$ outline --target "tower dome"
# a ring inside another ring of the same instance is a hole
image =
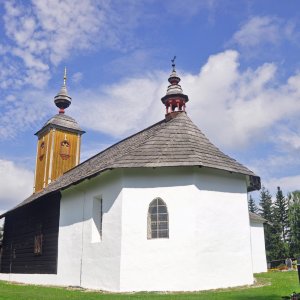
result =
[[[70,106],[72,98],[68,95],[66,84],[67,75],[66,72],[66,66],[64,72],[64,77],[63,84],[60,90],[56,96],[54,98],[54,102],[56,106],[60,109],[59,112],[60,114],[64,114],[64,110],[68,107]]]

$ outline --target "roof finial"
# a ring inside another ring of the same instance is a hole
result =
[[[189,100],[187,95],[183,94],[182,87],[178,84],[181,80],[179,76],[177,74],[175,68],[175,62],[176,56],[173,56],[175,57],[171,60],[172,64],[172,68],[173,68],[168,80],[170,84],[167,89],[167,93],[166,94],[161,100],[166,107],[166,115],[167,119],[171,116],[176,115],[181,112],[185,111],[186,102],[190,101]]]
[[[55,105],[60,109],[59,112],[63,114],[65,109],[71,104],[71,98],[68,94],[66,85],[67,75],[67,71],[65,66],[64,71],[63,84],[60,90],[56,96],[54,98]]]
[[[175,71],[175,62],[176,56],[174,56],[174,57],[171,61],[172,63],[173,71]]]
[[[63,85],[66,86],[67,74],[67,69],[65,65],[64,72]]]

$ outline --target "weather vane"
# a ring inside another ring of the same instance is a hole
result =
[[[176,56],[174,56],[174,57],[171,61],[172,63],[173,71],[175,71],[175,62]]]

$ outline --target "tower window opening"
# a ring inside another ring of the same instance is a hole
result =
[[[45,143],[43,140],[41,144],[40,143],[39,155],[39,159],[42,160],[45,154]]]
[[[60,154],[61,158],[65,160],[69,158],[70,156],[70,145],[68,141],[67,140],[63,140],[61,143]]]

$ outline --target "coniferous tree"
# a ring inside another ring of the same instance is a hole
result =
[[[259,214],[270,223],[266,224],[264,229],[265,233],[265,243],[267,259],[269,261],[274,259],[274,255],[273,250],[274,250],[273,243],[274,237],[273,232],[273,228],[270,224],[272,223],[273,216],[272,215],[272,197],[269,191],[263,186],[262,187],[260,193],[260,201],[259,203],[261,208],[259,210]]]
[[[277,186],[276,200],[274,204],[274,220],[277,224],[279,228],[281,237],[283,241],[283,242],[287,242],[288,234],[288,227],[289,229],[288,222],[288,204],[286,199],[283,195],[282,191],[279,186],[278,188]]]
[[[277,189],[276,198],[273,209],[273,243],[274,249],[273,254],[278,259],[284,258],[288,256],[288,228],[289,228],[288,223],[288,207],[286,198],[283,195],[282,191],[279,186]]]
[[[258,211],[258,207],[257,207],[255,202],[251,195],[250,196],[248,202],[249,211],[253,213],[257,213]]]
[[[260,200],[259,204],[261,208],[259,210],[260,215],[268,221],[271,222],[272,220],[272,197],[269,191],[263,186],[262,187],[260,193]]]
[[[295,257],[299,257],[300,255],[300,191],[295,191],[289,194],[288,195],[288,215],[290,230],[290,240],[289,238],[290,246],[290,256]]]

